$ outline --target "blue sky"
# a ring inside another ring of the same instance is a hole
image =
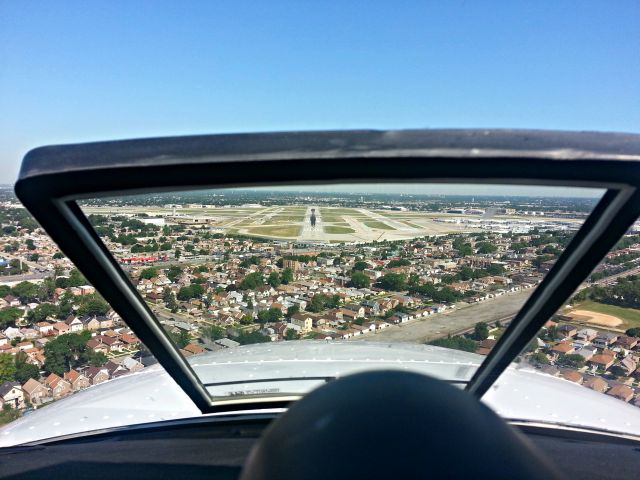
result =
[[[310,2],[177,2],[145,1],[39,2],[3,0],[0,4],[0,183],[14,182],[22,155],[31,148],[46,144],[151,136],[224,132],[349,128],[496,127],[640,132],[640,4],[636,1],[499,1]]]

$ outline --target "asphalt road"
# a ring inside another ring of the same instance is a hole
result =
[[[415,320],[401,326],[392,326],[374,335],[364,335],[356,337],[353,341],[359,340],[389,342],[405,342],[422,343],[433,339],[460,332],[473,327],[477,322],[493,322],[497,320],[508,322],[520,309],[533,290],[529,289],[524,291],[506,295],[477,304],[470,305],[447,312],[430,316],[424,319]]]
[[[37,272],[35,273],[29,273],[25,274],[15,275],[0,276],[0,283],[15,282],[19,282],[33,280],[43,279],[47,277],[52,275],[52,272],[45,272],[43,273]]]

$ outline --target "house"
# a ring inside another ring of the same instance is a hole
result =
[[[106,335],[100,336],[95,338],[95,339],[108,346],[109,352],[119,352],[124,349],[124,345],[122,341],[117,338]]]
[[[395,324],[404,323],[408,321],[409,321],[409,315],[403,312],[396,312],[395,314],[391,316],[388,320]]]
[[[614,364],[615,359],[615,355],[603,354],[599,354],[593,356],[588,362],[596,367],[606,371]]]
[[[610,368],[613,373],[618,376],[629,376],[633,374],[633,373],[637,369],[638,365],[637,361],[630,356],[626,356],[617,364]]]
[[[638,343],[638,338],[623,335],[617,338],[616,345],[627,350],[630,350],[634,348]]]
[[[97,338],[91,338],[87,343],[87,348],[91,349],[94,353],[102,353],[106,355],[109,351],[109,346],[106,344],[102,342]]]
[[[562,372],[561,373],[561,377],[565,379],[578,384],[582,384],[584,380],[583,376],[578,372],[574,370],[566,370]]]
[[[182,349],[184,350],[189,353],[189,354],[194,355],[200,354],[206,352],[206,349],[198,345],[193,343],[189,343]]]
[[[73,369],[68,372],[64,372],[64,380],[68,381],[71,385],[72,390],[77,391],[86,388],[90,386],[90,382],[88,378],[84,375]]]
[[[556,355],[565,355],[574,353],[574,349],[572,344],[568,342],[560,342],[551,348],[551,351]]]
[[[608,383],[600,377],[591,377],[584,381],[583,386],[584,386],[598,392],[602,393],[606,392],[609,387]]]
[[[54,334],[57,336],[69,333],[70,332],[70,328],[66,323],[62,322],[55,322],[53,325]]]
[[[634,390],[630,387],[626,385],[614,385],[606,394],[627,402],[628,402],[633,398],[634,394]]]
[[[99,329],[100,327],[100,322],[94,317],[87,316],[81,318],[82,323],[85,330],[94,331]]]
[[[44,385],[48,387],[51,391],[53,398],[57,400],[71,393],[71,384],[67,381],[52,372],[44,381]]]
[[[593,329],[587,328],[583,328],[577,332],[576,337],[579,340],[585,341],[586,342],[590,342],[598,336],[598,331]]]
[[[216,340],[213,342],[217,345],[223,348],[232,348],[240,346],[240,343],[229,339],[230,338],[221,338],[223,339]]]
[[[17,307],[21,306],[21,302],[18,298],[11,295],[8,295],[4,297],[4,301],[7,302],[8,307]]]
[[[24,393],[21,386],[18,382],[13,381],[12,383],[8,381],[0,385],[0,400],[3,406],[7,405],[8,406],[15,409],[21,409],[25,407],[24,398]]]
[[[85,327],[83,323],[77,316],[73,315],[69,315],[65,320],[64,323],[68,325],[69,329],[69,332],[74,333],[82,331]]]
[[[38,322],[35,326],[41,336],[49,336],[54,334],[54,328],[52,323],[44,321],[40,322]]]
[[[574,353],[579,355],[583,357],[585,361],[589,360],[594,356],[596,352],[596,348],[592,346],[587,346],[580,348],[576,349]]]
[[[110,376],[108,369],[103,367],[89,367],[84,372],[86,376],[90,381],[92,385],[96,385],[104,382],[108,380]]]
[[[593,345],[599,348],[605,349],[617,341],[618,336],[612,333],[606,332],[601,332],[593,341]]]
[[[568,324],[564,324],[560,326],[559,326],[557,330],[559,334],[565,338],[570,338],[576,335],[577,333],[577,328],[572,325]]]
[[[291,323],[299,327],[303,335],[311,331],[313,327],[313,319],[309,316],[298,313],[291,316]]]
[[[486,339],[482,341],[481,341],[476,352],[477,353],[481,355],[488,355],[497,342],[497,340],[493,339]]]
[[[25,400],[29,402],[34,406],[38,406],[50,400],[51,400],[51,394],[49,389],[44,385],[38,381],[32,378],[30,378],[22,387],[24,394]]]
[[[137,347],[140,343],[140,341],[136,335],[125,333],[120,336],[120,339],[126,348]]]
[[[99,328],[105,329],[110,328],[112,328],[114,324],[114,320],[113,317],[105,316],[97,316],[96,319],[99,323]]]
[[[350,320],[355,320],[353,319],[364,317],[365,313],[365,308],[362,306],[350,304],[340,309],[344,318]]]
[[[127,369],[119,363],[110,360],[104,364],[101,368],[107,370],[110,378],[114,378],[118,377],[122,373],[127,373]]]
[[[130,357],[125,357],[120,364],[127,368],[130,372],[136,372],[142,370],[145,366],[140,362]]]

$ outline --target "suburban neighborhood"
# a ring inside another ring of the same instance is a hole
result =
[[[183,356],[187,357],[253,343],[294,341],[300,339],[323,341],[394,341],[394,332],[411,332],[437,318],[448,322],[435,333],[415,334],[410,341],[488,355],[519,308],[549,271],[578,228],[584,213],[571,207],[561,211],[536,213],[545,220],[515,220],[513,216],[530,217],[532,212],[504,208],[496,211],[506,219],[477,220],[486,210],[444,206],[432,216],[433,225],[454,223],[453,231],[410,238],[338,243],[252,236],[212,226],[211,213],[206,217],[176,213],[176,205],[167,205],[165,216],[116,208],[112,214],[89,213],[87,217]],[[140,371],[156,361],[128,326],[20,206],[8,199],[0,207],[2,230],[0,241],[0,403],[5,424],[21,414],[107,381]],[[599,314],[569,307],[555,315],[519,359],[522,364],[640,406],[639,331],[627,316],[617,324],[598,324]],[[631,231],[593,274],[571,303],[601,305],[620,297],[609,290],[637,282],[640,236]],[[355,227],[358,215],[343,207],[339,212],[324,208],[313,209],[313,228],[326,228],[322,222],[346,223]],[[509,305],[511,314],[485,320],[458,321],[457,314],[501,303]],[[309,219],[308,207],[277,207],[278,215],[305,221]],[[380,216],[373,230],[391,228],[399,221]],[[259,218],[245,211],[242,217]]]

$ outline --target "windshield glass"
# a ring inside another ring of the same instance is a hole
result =
[[[415,369],[464,386],[536,286],[544,277],[601,196],[601,191],[563,189],[508,186],[416,185],[351,185],[198,191],[110,198],[82,202],[83,210],[177,347],[188,360],[213,399],[284,396],[303,393],[320,382],[362,369],[391,368]]]

